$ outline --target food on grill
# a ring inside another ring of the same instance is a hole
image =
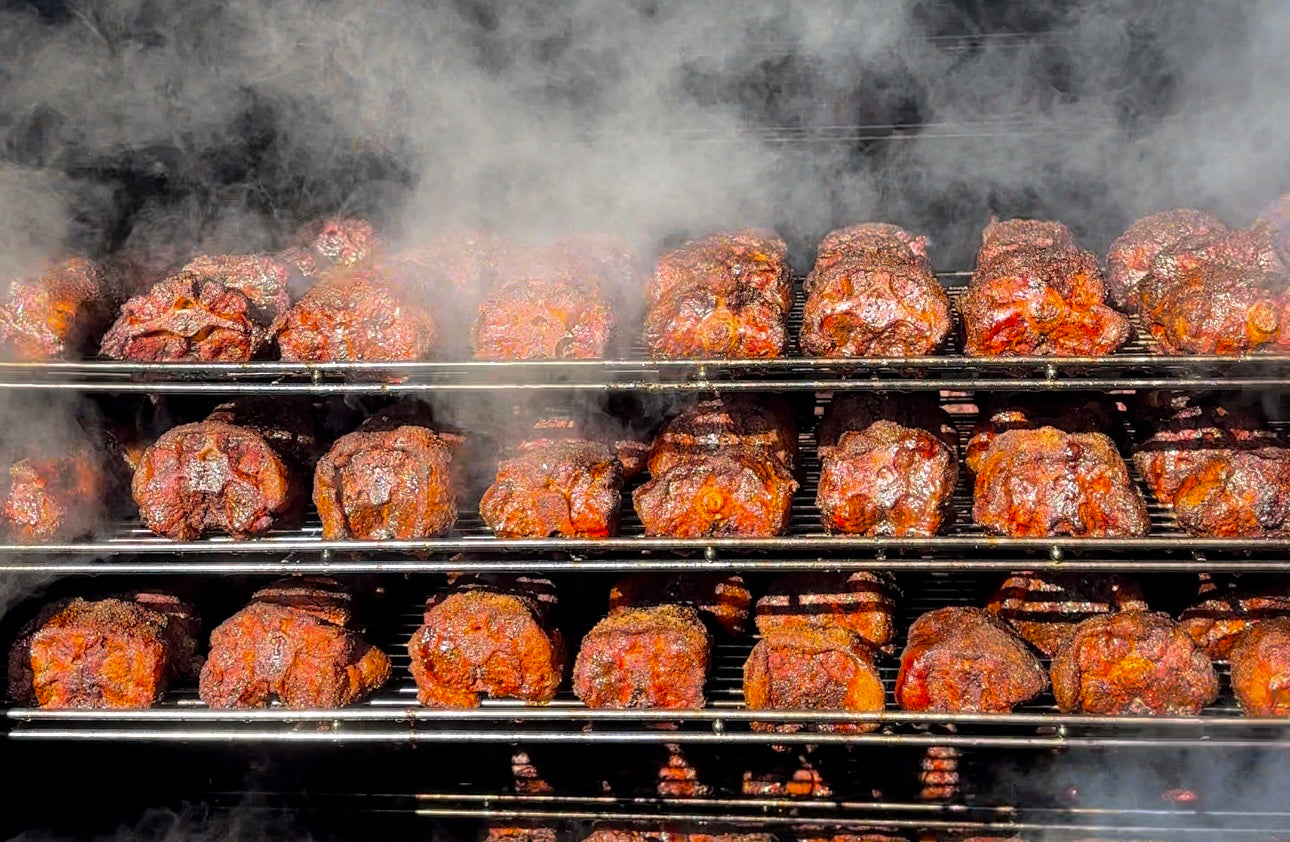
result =
[[[313,254],[332,265],[348,267],[367,262],[374,258],[381,247],[382,240],[374,225],[370,221],[360,218],[329,218],[305,228],[305,237]]]
[[[103,451],[89,442],[32,442],[19,449],[9,466],[0,506],[5,535],[20,543],[40,543],[77,538],[92,532],[100,523],[105,513],[105,502],[119,489]]]
[[[765,594],[756,603],[756,627],[762,635],[803,633],[832,628],[842,629],[854,635],[873,649],[885,650],[895,638],[895,587],[889,575],[864,571],[851,573],[792,573],[781,576],[771,582]]]
[[[339,438],[318,462],[314,473],[313,500],[321,519],[323,536],[326,540],[357,539],[415,540],[444,535],[456,523],[459,485],[453,460],[459,439],[434,433],[428,406],[410,399],[372,417],[353,432]]]
[[[769,834],[759,833],[725,833],[719,834],[697,833],[684,833],[661,829],[636,829],[600,828],[591,833],[582,842],[775,842],[775,838]]]
[[[1013,430],[1034,430],[1045,426],[1054,427],[1069,433],[1106,433],[1114,429],[1113,416],[1116,409],[1105,396],[1093,394],[1084,395],[1069,393],[1056,403],[1046,395],[1009,395],[987,403],[983,410],[983,418],[974,426],[965,451],[964,465],[974,474],[979,471],[982,460],[1000,434]]]
[[[744,633],[751,608],[751,595],[742,577],[736,574],[689,572],[677,575],[655,574],[629,574],[618,580],[610,592],[610,612],[671,604],[689,607],[697,612],[715,636],[738,637]]]
[[[794,629],[773,632],[764,636],[757,642],[743,668],[743,691],[747,708],[754,710],[812,710],[854,712],[877,712],[885,707],[885,690],[874,663],[874,654],[861,638],[843,628]],[[824,732],[863,733],[877,729],[877,723],[818,722],[812,727]],[[752,723],[755,730],[792,733],[802,730],[804,723]]]
[[[111,320],[115,291],[105,268],[87,258],[68,258],[52,266],[37,276],[11,279],[0,305],[0,352],[5,358],[32,362],[80,358],[88,350]]]
[[[790,470],[796,467],[798,452],[798,432],[789,407],[778,397],[737,395],[711,398],[695,402],[670,419],[658,432],[649,450],[648,467],[651,474],[663,474],[673,465],[693,457],[718,454],[737,448],[763,452]]]
[[[1073,637],[1054,656],[1051,669],[1054,695],[1061,710],[1066,713],[1181,715],[1196,714],[1218,697],[1218,682],[1211,661],[1180,625],[1161,612],[1126,611],[1093,617],[1078,624]]]
[[[387,261],[396,267],[404,267],[420,276],[423,289],[435,291],[447,306],[452,306],[455,299],[464,298],[472,302],[487,292],[510,271],[512,244],[499,234],[488,230],[457,227],[449,227],[433,233],[414,247],[390,256]]]
[[[565,359],[596,359],[603,356],[616,325],[613,310],[603,291],[599,267],[564,248],[543,251],[527,250],[514,268],[512,277],[494,288],[480,304],[472,333],[472,346],[476,358],[490,360]]]
[[[951,498],[958,479],[957,437],[947,415],[930,399],[916,398],[898,403],[872,395],[847,394],[834,399],[817,432],[821,467],[816,500],[826,532],[878,536],[934,536],[952,513]]]
[[[1268,235],[1281,253],[1284,260],[1290,253],[1290,193],[1286,193],[1269,204],[1260,214],[1253,226],[1255,230]]]
[[[1279,578],[1261,582],[1242,582],[1234,587],[1220,588],[1210,583],[1201,590],[1199,601],[1182,612],[1178,622],[1197,644],[1214,660],[1227,658],[1234,643],[1246,630],[1269,620],[1290,616],[1290,584]]]
[[[804,353],[811,356],[838,357],[910,357],[931,354],[941,346],[953,326],[949,299],[931,269],[926,257],[926,241],[890,224],[863,224],[832,232],[820,244],[816,263],[805,283],[806,298],[799,342]]]
[[[824,835],[800,835],[796,837],[797,842],[907,842],[906,837],[874,832],[875,833],[839,833]]]
[[[1019,635],[1050,658],[1073,636],[1077,625],[1088,617],[1128,610],[1142,611],[1147,609],[1140,585],[1134,580],[1114,574],[1096,574],[1026,572],[1009,575],[989,597],[987,608],[1013,627]]]
[[[557,829],[550,827],[489,827],[483,842],[558,842]]]
[[[1243,711],[1249,716],[1290,716],[1290,617],[1281,616],[1257,623],[1239,636],[1228,652],[1233,690]]]
[[[1196,230],[1162,244],[1137,286],[1136,306],[1153,335],[1167,353],[1234,354],[1248,352],[1284,340],[1283,311],[1290,275],[1274,244],[1272,234],[1262,226],[1251,230],[1231,229],[1209,218],[1193,223]]]
[[[792,497],[799,486],[792,472],[796,455],[796,431],[785,408],[773,401],[761,406],[753,398],[705,400],[693,406],[666,424],[651,447],[649,459],[650,479],[633,493],[633,502],[647,534],[692,537],[713,535],[770,536],[782,533],[789,525]]]
[[[995,219],[985,228],[975,270],[961,307],[965,330],[965,353],[976,356],[1036,355],[1097,356],[1112,352],[1128,340],[1132,331],[1127,317],[1103,303],[1106,293],[1102,272],[1094,255],[1078,247],[1070,230],[1061,223],[1018,219],[1003,221]]]
[[[1051,426],[1037,429],[1010,430],[997,435],[978,463],[974,494],[974,519],[990,533],[1014,536],[1040,536],[1069,535],[1094,537],[1146,535],[1150,527],[1146,505],[1113,441],[1101,433],[1069,433]]]
[[[1186,404],[1160,420],[1150,436],[1136,449],[1133,459],[1158,499],[1172,508],[1179,525],[1194,535],[1220,537],[1258,537],[1290,534],[1290,448],[1253,413],[1217,404]]]
[[[1180,209],[1151,214],[1136,221],[1112,244],[1107,257],[1107,285],[1113,300],[1117,305],[1131,312],[1139,307],[1139,287],[1152,269],[1158,257],[1175,249],[1181,244],[1213,233],[1226,231],[1226,226],[1215,217],[1207,212],[1191,209]]]
[[[658,794],[666,798],[698,798],[710,795],[713,789],[703,781],[698,770],[691,761],[690,754],[678,744],[667,744],[665,748],[667,753],[665,760],[659,769],[656,790]]]
[[[1022,639],[990,612],[977,608],[951,607],[928,612],[917,619],[910,628],[896,684],[896,699],[902,708],[913,711],[980,712],[1007,712],[1039,695],[1049,684],[1044,668]]]
[[[543,538],[554,535],[573,538],[604,538],[616,534],[625,472],[615,453],[605,443],[587,439],[561,439],[545,438],[520,444],[515,455],[499,462],[495,481],[484,493],[480,506],[481,516],[497,536],[508,538]]]
[[[266,255],[199,256],[175,273],[124,304],[119,317],[102,339],[101,353],[106,357],[141,362],[180,361],[221,362],[246,362],[256,357],[277,332],[290,306],[287,265]]]
[[[529,703],[547,703],[555,696],[565,673],[567,657],[563,636],[553,624],[554,588],[548,581],[516,576],[468,577],[457,578],[448,595],[433,597],[427,603],[423,625],[415,631],[408,645],[412,670],[421,704],[437,707],[478,707],[481,697],[519,699]]]
[[[830,785],[810,761],[803,757],[796,757],[793,762],[776,762],[769,770],[763,767],[755,771],[751,770],[743,772],[741,791],[745,796],[768,797],[830,798],[833,794]]]
[[[719,234],[691,242],[661,256],[646,293],[649,309],[645,319],[644,342],[655,357],[694,357],[733,358],[781,357],[788,341],[787,314],[792,305],[794,292],[785,243],[771,232],[747,231]]]
[[[711,638],[698,612],[688,607],[672,605],[617,610],[600,621],[583,639],[574,667],[573,684],[576,695],[590,707],[696,709],[704,707],[704,686],[710,661]]]
[[[172,682],[193,676],[200,665],[194,638],[198,621],[191,607],[168,595],[142,594],[133,598],[112,598],[94,601],[77,598],[50,603],[21,631],[9,653],[9,693],[19,704],[55,708],[147,708],[157,703]]]
[[[677,537],[732,536],[755,537],[780,535],[787,529],[791,518],[791,502],[798,485],[791,472],[776,460],[759,451],[731,448],[719,454],[689,458],[674,465],[661,475],[655,474],[633,494],[634,505],[647,534]]]
[[[312,420],[305,410],[294,405],[252,400],[223,405],[201,422],[181,425],[168,430],[144,451],[132,481],[132,493],[144,524],[157,534],[179,540],[191,540],[210,532],[222,532],[241,539],[262,534],[277,524],[289,521],[300,513],[305,494],[301,466],[309,463],[313,445]]]
[[[289,708],[337,708],[362,699],[381,686],[390,676],[390,658],[366,641],[355,627],[350,595],[333,582],[322,578],[284,581],[254,594],[251,603],[218,626],[211,635],[209,656],[201,672],[199,688],[200,699],[213,708],[262,708],[276,701]]]
[[[434,348],[438,335],[438,327],[431,311],[387,269],[381,267],[359,266],[329,271],[286,315],[277,337],[283,360],[299,362],[414,361],[428,357]]]

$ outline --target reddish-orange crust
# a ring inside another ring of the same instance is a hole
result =
[[[1218,697],[1218,682],[1210,659],[1167,614],[1142,611],[1129,611],[1093,617],[1078,624],[1074,635],[1054,657],[1051,670],[1054,694],[1062,712],[1113,714],[1189,715],[1198,713]]]
[[[924,613],[909,629],[907,645],[902,655],[896,688],[896,699],[902,708],[913,711],[986,712],[1004,713],[1040,694],[1049,684],[1043,666],[1020,638],[992,614],[981,609],[954,607]]]
[[[871,652],[859,638],[839,628],[781,631],[765,636],[756,644],[743,668],[743,693],[747,707],[754,710],[817,710],[847,712],[878,712],[885,708],[885,691]],[[865,733],[876,729],[878,724],[846,723],[817,723],[813,727],[824,732]],[[797,723],[779,724],[753,723],[754,729],[784,733],[800,732],[806,725]]]
[[[602,620],[584,637],[575,663],[573,679],[575,692],[589,707],[699,709],[705,705],[704,690],[711,650],[711,638],[697,612],[687,607],[667,605],[617,611]]]

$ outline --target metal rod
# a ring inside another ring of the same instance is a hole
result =
[[[707,393],[716,390],[733,392],[904,391],[1014,391],[1204,389],[1245,390],[1284,389],[1290,382],[1286,378],[1262,377],[1153,377],[1010,378],[822,379],[767,380],[708,379],[689,381],[541,382],[394,383],[330,382],[278,382],[256,383],[199,381],[131,382],[80,382],[0,381],[0,390],[21,391],[74,391],[82,393],[134,394],[283,395],[390,395],[444,392],[594,392],[598,393],[651,392]]]
[[[642,571],[665,572],[734,571],[738,572],[845,570],[936,571],[989,571],[1010,572],[1016,570],[1126,572],[1284,572],[1290,565],[1289,559],[1194,558],[1178,560],[1072,559],[1022,557],[999,559],[924,558],[920,559],[866,558],[777,559],[726,557],[711,559],[596,558],[542,559],[383,559],[340,561],[325,559],[269,559],[246,557],[223,561],[179,556],[162,560],[133,559],[93,560],[63,559],[0,559],[0,573],[60,574],[181,575],[232,574],[241,575],[484,572],[616,572]]]
[[[777,734],[668,731],[617,732],[605,731],[552,732],[513,730],[334,730],[318,731],[243,729],[85,728],[16,728],[8,734],[13,739],[89,741],[237,743],[339,743],[358,744],[460,742],[571,744],[646,744],[671,743],[733,745],[813,745],[818,744],[936,746],[1049,750],[1063,748],[1222,749],[1290,749],[1290,739],[1079,737],[974,736],[956,734],[934,735],[907,735],[812,733]]]
[[[959,724],[1005,726],[1076,726],[1189,729],[1228,727],[1290,730],[1290,717],[1099,715],[1015,712],[1003,714],[991,713],[920,712],[893,710],[878,712],[845,712],[821,710],[752,710],[744,708],[708,708],[696,710],[640,710],[590,709],[579,705],[557,708],[530,706],[520,703],[490,702],[481,708],[437,709],[414,706],[363,707],[306,710],[279,708],[230,710],[195,707],[188,709],[162,708],[131,710],[12,708],[5,712],[9,719],[21,721],[196,723],[223,722],[271,722],[292,723],[377,722],[390,724],[446,721],[581,722],[780,722],[787,723],[842,722],[897,724]],[[764,740],[774,743],[783,735],[765,735]]]
[[[414,554],[487,550],[491,552],[672,550],[702,552],[710,547],[739,551],[927,549],[997,551],[1006,550],[1048,550],[1111,551],[1138,550],[1227,550],[1231,551],[1290,550],[1290,537],[1250,538],[1204,538],[1175,534],[1107,538],[1060,536],[1018,538],[977,534],[942,535],[929,537],[875,537],[817,534],[764,537],[723,537],[677,538],[649,536],[629,536],[600,539],[543,538],[539,539],[499,539],[489,535],[411,540],[327,540],[301,533],[242,540],[217,537],[194,541],[173,541],[158,537],[38,544],[0,543],[0,554],[18,554],[36,556],[130,554],[237,553],[351,553],[358,555],[385,552]]]

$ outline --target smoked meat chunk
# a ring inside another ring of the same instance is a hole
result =
[[[1039,695],[1049,684],[1043,666],[1021,638],[989,612],[977,608],[951,607],[929,612],[919,617],[909,629],[907,645],[902,655],[896,688],[896,698],[901,707],[909,711],[986,712],[1005,713]]]
[[[90,259],[75,257],[58,262],[37,276],[11,279],[0,305],[0,355],[7,359],[32,362],[79,359],[93,347],[112,318],[116,293],[105,269]]]
[[[890,224],[862,224],[832,232],[820,244],[816,263],[805,283],[806,298],[799,342],[805,355],[827,357],[913,357],[933,354],[943,343],[953,327],[949,298],[932,272],[926,256],[926,240]]]
[[[1127,611],[1093,617],[1080,623],[1073,636],[1053,658],[1051,672],[1054,694],[1061,711],[1069,713],[1179,715],[1195,715],[1218,697],[1218,682],[1211,661],[1181,626],[1164,613],[1145,611]]]
[[[287,312],[277,339],[283,360],[297,362],[419,361],[429,357],[436,344],[439,329],[431,310],[422,299],[423,293],[402,284],[385,267],[361,265],[353,268],[336,269],[325,272],[315,287]]]
[[[654,357],[759,358],[783,356],[788,342],[787,315],[795,297],[785,242],[772,233],[751,230],[715,235],[686,244],[661,256],[646,292],[648,308],[643,339]]]
[[[156,534],[178,540],[192,540],[210,532],[221,532],[242,539],[262,534],[280,522],[289,521],[300,513],[306,492],[301,477],[313,444],[312,422],[303,408],[250,400],[222,406],[201,422],[181,425],[168,430],[144,451],[132,481],[132,493],[144,524]]]
[[[495,482],[485,491],[480,504],[480,514],[496,535],[506,538],[544,538],[552,535],[573,538],[607,538],[617,532],[625,472],[616,454],[604,443],[588,439],[542,439],[520,444],[515,454],[499,462]]]
[[[874,663],[874,654],[859,637],[841,628],[779,630],[762,637],[754,647],[743,668],[743,692],[747,708],[754,710],[810,710],[852,712],[876,712],[884,709],[886,692]],[[814,729],[826,732],[863,733],[877,729],[877,723],[857,723],[821,722],[813,724]],[[803,729],[804,723],[753,723],[753,729],[783,733],[793,733]]]
[[[1284,616],[1261,622],[1244,632],[1231,647],[1228,656],[1231,667],[1231,684],[1242,710],[1249,716],[1290,716],[1290,619]]]
[[[957,437],[947,415],[928,398],[898,405],[869,395],[845,395],[834,398],[817,432],[821,469],[816,501],[826,532],[878,536],[935,536],[951,513],[951,498],[958,480]]]
[[[1071,231],[1062,223],[1019,219],[1004,221],[995,220],[985,227],[974,273],[961,306],[965,330],[965,353],[974,356],[1049,355],[1062,356],[1098,356],[1110,353],[1128,341],[1132,330],[1128,318],[1105,304],[1105,283],[1096,257],[1078,246]]]
[[[289,708],[339,708],[366,697],[389,679],[390,661],[386,654],[365,641],[354,625],[349,595],[329,580],[289,580],[256,593],[248,605],[218,626],[211,635],[209,656],[201,673],[199,691],[202,701],[214,708],[259,708],[276,701]]]
[[[456,523],[459,490],[454,456],[458,443],[457,437],[438,435],[432,428],[429,407],[410,399],[377,414],[354,431],[339,438],[317,464],[314,474],[313,499],[321,519],[325,540],[418,540],[443,535]]]
[[[126,302],[118,319],[103,338],[101,353],[109,358],[142,362],[186,361],[207,362],[247,362],[256,357],[278,331],[290,306],[288,268],[284,263],[265,255],[200,256],[147,291]]]
[[[136,598],[112,598],[93,601],[76,598],[49,604],[20,633],[9,653],[9,693],[19,704],[53,708],[147,708],[156,704],[173,681],[193,676],[200,664],[193,638],[197,622],[191,607],[174,599],[152,594]]]
[[[705,705],[704,688],[711,656],[711,638],[698,613],[691,608],[671,605],[619,610],[602,619],[583,639],[574,667],[574,692],[584,703],[593,708],[639,708],[700,709]]]
[[[1092,537],[1140,536],[1149,533],[1150,525],[1146,505],[1112,439],[1100,433],[1068,433],[1052,426],[1031,430],[1012,430],[998,435],[980,461],[974,485],[974,520],[991,533],[1018,537],[1068,535]]]
[[[423,625],[412,635],[408,648],[420,703],[432,707],[477,708],[481,698],[515,698],[531,704],[544,704],[554,698],[565,673],[567,658],[564,639],[551,620],[555,605],[554,587],[548,581],[518,576],[463,576],[456,580],[447,595],[431,598],[427,604]]]

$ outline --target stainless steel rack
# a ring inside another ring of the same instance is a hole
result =
[[[548,706],[531,706],[509,700],[486,700],[475,709],[434,709],[418,706],[405,645],[422,619],[419,601],[390,619],[385,639],[375,641],[391,656],[394,677],[371,700],[343,709],[293,710],[280,707],[246,710],[214,710],[202,704],[193,688],[178,688],[156,708],[141,710],[52,710],[13,707],[6,712],[11,737],[16,739],[209,743],[409,744],[469,740],[484,743],[567,744],[808,745],[951,747],[986,749],[1290,749],[1290,731],[1284,718],[1244,717],[1229,693],[1198,716],[1098,716],[1059,713],[1050,694],[1009,714],[907,712],[892,704],[899,663],[895,657],[881,657],[878,665],[888,700],[887,710],[875,713],[837,713],[818,711],[749,711],[743,706],[742,669],[754,642],[751,637],[716,644],[706,692],[708,706],[697,711],[587,709],[567,688]],[[901,634],[923,612],[954,604],[972,604],[994,580],[977,572],[918,577],[898,603]],[[878,728],[863,735],[809,731],[785,734],[752,730],[751,723],[868,723]]]
[[[896,359],[868,358],[845,359],[802,357],[795,341],[801,326],[801,296],[788,317],[791,339],[788,355],[774,359],[653,359],[638,341],[625,341],[605,360],[485,361],[457,359],[417,362],[301,363],[261,360],[245,363],[145,363],[102,360],[36,363],[0,362],[0,390],[77,391],[91,394],[282,395],[374,395],[476,392],[487,393],[582,392],[586,393],[744,391],[811,392],[842,390],[904,390],[1246,389],[1281,388],[1290,365],[1290,354],[1271,351],[1240,355],[1166,355],[1139,322],[1133,340],[1114,354],[1092,357],[1015,356],[1011,357],[973,357],[963,354],[957,306],[970,273],[956,272],[939,275],[955,303],[956,330],[938,355]]]
[[[679,538],[646,535],[630,501],[630,486],[623,496],[620,535],[606,539],[537,538],[500,540],[479,517],[477,499],[464,500],[458,522],[448,536],[421,540],[325,540],[316,518],[296,528],[275,530],[253,540],[215,537],[179,542],[154,535],[135,519],[116,522],[91,539],[47,544],[0,543],[0,572],[78,573],[397,572],[472,570],[543,570],[547,571],[866,568],[901,570],[1027,568],[1125,570],[1276,570],[1290,564],[1290,536],[1258,538],[1206,538],[1189,535],[1178,526],[1168,508],[1156,501],[1140,476],[1135,478],[1148,503],[1152,530],[1147,536],[1107,538],[1060,536],[1014,538],[988,534],[972,520],[973,494],[965,471],[952,499],[953,517],[938,535],[926,537],[870,537],[825,534],[815,502],[820,467],[812,432],[800,434],[801,485],[793,501],[790,526],[784,535],[771,537],[715,537]],[[970,411],[955,411],[953,417],[965,444],[976,416]],[[972,410],[959,396],[944,398],[950,409]]]

